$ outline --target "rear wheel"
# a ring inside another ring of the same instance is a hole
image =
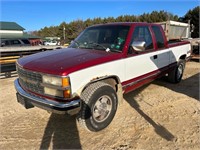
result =
[[[115,114],[117,109],[117,96],[115,91],[110,85],[103,82],[96,82],[96,83],[89,85],[83,92],[81,96],[82,102],[81,110],[78,116],[78,120],[84,127],[90,131],[99,131],[103,129],[109,125],[114,117]]]
[[[174,83],[179,83],[182,79],[183,74],[185,66],[185,60],[179,60],[176,67],[170,72],[168,74],[168,78],[169,82]]]

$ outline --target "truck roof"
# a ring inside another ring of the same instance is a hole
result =
[[[140,22],[113,22],[113,23],[99,24],[97,24],[89,27],[102,26],[115,25],[129,25],[127,26],[136,25],[159,25],[154,23]]]

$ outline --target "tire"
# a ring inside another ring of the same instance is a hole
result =
[[[179,83],[182,79],[183,74],[185,67],[185,60],[179,60],[176,67],[170,72],[168,74],[168,81],[172,83]]]
[[[95,132],[99,131],[105,128],[110,124],[114,117],[116,112],[118,103],[117,96],[115,91],[110,85],[103,82],[97,82],[88,86],[83,92],[81,96],[82,101],[81,108],[81,109],[78,116],[78,120],[87,130]]]

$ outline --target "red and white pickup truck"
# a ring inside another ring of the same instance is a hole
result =
[[[115,115],[118,105],[123,99],[123,94],[131,91],[143,85],[152,81],[160,76],[167,75],[170,82],[177,83],[181,81],[186,61],[190,55],[191,51],[190,43],[182,41],[168,44],[163,30],[161,26],[157,24],[139,23],[109,23],[111,24],[97,25],[89,27],[82,32],[71,44],[68,48],[39,53],[25,57],[19,59],[16,64],[19,77],[14,83],[17,91],[17,98],[18,102],[24,105],[27,109],[35,106],[56,113],[67,113],[72,114],[77,113],[78,119],[83,125],[87,129],[91,131],[98,131],[103,129],[109,125]]]

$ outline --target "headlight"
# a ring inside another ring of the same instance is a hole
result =
[[[49,84],[57,86],[62,86],[62,78],[51,76],[45,75],[44,74],[42,78],[43,82],[44,83]]]
[[[57,77],[48,75],[43,75],[42,77],[43,83],[52,85],[56,86],[65,87],[69,86],[69,78],[66,77],[66,78]]]
[[[48,75],[43,75],[42,78],[42,84],[44,87],[44,93],[48,95],[64,98],[70,98],[71,94],[70,86],[70,82],[68,77],[59,77]]]

